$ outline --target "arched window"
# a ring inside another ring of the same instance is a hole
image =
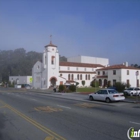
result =
[[[73,73],[71,76],[71,80],[73,81]]]
[[[70,80],[70,74],[68,74],[68,80]]]
[[[80,76],[80,80],[82,80],[82,73]]]
[[[87,80],[87,73],[85,76],[85,80]]]
[[[77,80],[79,80],[79,74],[77,74]]]
[[[90,80],[90,75],[88,75],[88,80]]]
[[[51,59],[51,64],[53,65],[54,64],[54,60],[55,56],[52,56]]]

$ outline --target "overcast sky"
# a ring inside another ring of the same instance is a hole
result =
[[[0,50],[13,50],[17,48],[23,48],[27,51],[32,51],[43,52],[45,45],[49,44],[50,40],[50,35],[52,35],[53,44],[57,45],[60,55],[68,57],[80,55],[89,56],[109,58],[110,64],[118,64],[122,63],[126,61],[130,64],[134,63],[140,64],[140,0],[0,0]]]

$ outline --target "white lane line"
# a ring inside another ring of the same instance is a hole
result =
[[[70,107],[59,105],[57,105],[57,106],[68,109],[72,109]]]
[[[140,123],[136,122],[129,121],[129,123],[131,123],[135,124],[140,125]]]

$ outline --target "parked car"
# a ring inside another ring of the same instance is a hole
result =
[[[139,96],[140,96],[140,88],[135,88],[136,92],[136,95]]]
[[[32,86],[28,84],[26,84],[23,86],[27,89],[32,89]]]
[[[126,94],[132,96],[136,95],[140,95],[140,89],[135,87],[131,87],[129,88],[125,90],[124,89],[124,94]]]
[[[100,90],[95,93],[93,93],[89,94],[89,100],[99,100],[106,101],[108,103],[112,101],[118,101],[126,99],[125,98],[123,93],[120,93],[114,89],[102,89]]]

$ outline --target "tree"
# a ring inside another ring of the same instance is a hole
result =
[[[35,63],[39,60],[40,62],[42,59],[42,53],[37,52],[33,51],[27,52],[26,51],[24,48],[17,48],[19,49],[11,50],[6,50],[0,51],[0,82],[3,81],[9,82],[9,76],[16,76],[20,75],[21,76],[32,75],[32,68]],[[60,56],[60,61],[67,61],[67,58],[64,56]]]
[[[95,87],[99,87],[99,81],[95,80],[93,80],[92,82],[91,80],[90,86]]]
[[[116,82],[114,86],[115,86],[116,90],[120,92],[123,92],[126,86],[126,84],[125,83],[117,82]]]
[[[85,81],[83,80],[81,81],[83,86],[85,85]]]

